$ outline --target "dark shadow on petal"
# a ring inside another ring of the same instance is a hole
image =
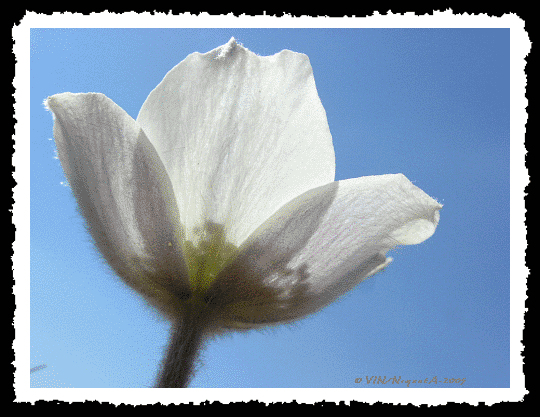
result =
[[[165,168],[154,148],[141,129],[134,153],[132,168],[132,181],[136,183],[137,194],[132,196],[139,233],[144,237],[141,243],[145,245],[143,251],[151,258],[160,262],[153,262],[153,270],[148,272],[148,279],[170,293],[172,297],[181,300],[189,298],[191,293],[188,280],[188,273],[181,247],[184,231],[179,221],[180,217],[172,185]]]
[[[306,245],[323,220],[336,195],[338,183],[331,184],[308,191],[283,207],[259,228],[252,235],[242,247],[239,254],[219,275],[207,293],[207,300],[210,306],[221,311],[225,326],[238,327],[290,321],[310,313],[309,308],[314,295],[310,291],[310,277],[307,264],[303,263],[293,268],[290,263]]]

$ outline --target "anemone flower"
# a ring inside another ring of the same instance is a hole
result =
[[[207,338],[229,330],[244,330],[294,321],[318,311],[390,263],[387,252],[398,245],[417,244],[432,236],[438,223],[441,205],[400,174],[373,176],[335,181],[335,155],[325,112],[317,93],[308,56],[286,50],[272,56],[259,57],[233,40],[205,54],[193,53],[171,70],[145,100],[136,121],[105,95],[63,93],[47,98],[46,107],[53,112],[55,141],[62,167],[96,246],[115,273],[172,322],[171,338],[157,382],[157,387],[187,387],[198,352]]]

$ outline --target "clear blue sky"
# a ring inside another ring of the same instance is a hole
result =
[[[45,362],[49,367],[31,375],[32,387],[152,387],[168,336],[168,325],[115,278],[102,263],[87,234],[69,189],[63,185],[64,177],[52,139],[52,116],[41,105],[45,97],[62,92],[102,92],[135,117],[147,96],[169,70],[192,52],[206,52],[227,42],[232,36],[258,55],[271,55],[285,48],[309,55],[318,92],[326,111],[336,153],[336,180],[376,174],[401,173],[444,205],[438,229],[430,239],[420,245],[403,247],[388,254],[395,259],[386,271],[366,281],[335,304],[296,324],[211,341],[202,354],[202,363],[191,386],[200,387],[358,387],[354,379],[369,376],[401,376],[406,379],[467,378],[463,387],[508,387],[510,382],[509,339],[509,223],[510,33],[508,29],[394,29],[192,29],[38,29],[31,35],[31,367]]]

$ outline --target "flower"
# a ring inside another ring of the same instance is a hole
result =
[[[192,362],[205,335],[225,329],[245,329],[291,321],[314,313],[389,264],[387,252],[398,245],[417,244],[432,236],[438,223],[441,205],[413,184],[403,174],[370,176],[334,182],[335,162],[332,139],[307,56],[286,50],[269,57],[259,57],[233,40],[205,54],[193,53],[171,70],[147,98],[136,120],[103,94],[60,94],[47,98],[46,105],[54,114],[54,135],[61,164],[95,244],[116,274],[176,324],[159,386],[187,386]]]

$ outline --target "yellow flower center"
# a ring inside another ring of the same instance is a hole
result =
[[[217,277],[219,273],[238,252],[238,248],[234,245],[225,239],[224,226],[207,221],[202,229],[196,231],[200,238],[196,246],[192,241],[186,241],[184,247],[184,251],[188,268],[190,285],[196,298],[204,297],[205,294]]]

